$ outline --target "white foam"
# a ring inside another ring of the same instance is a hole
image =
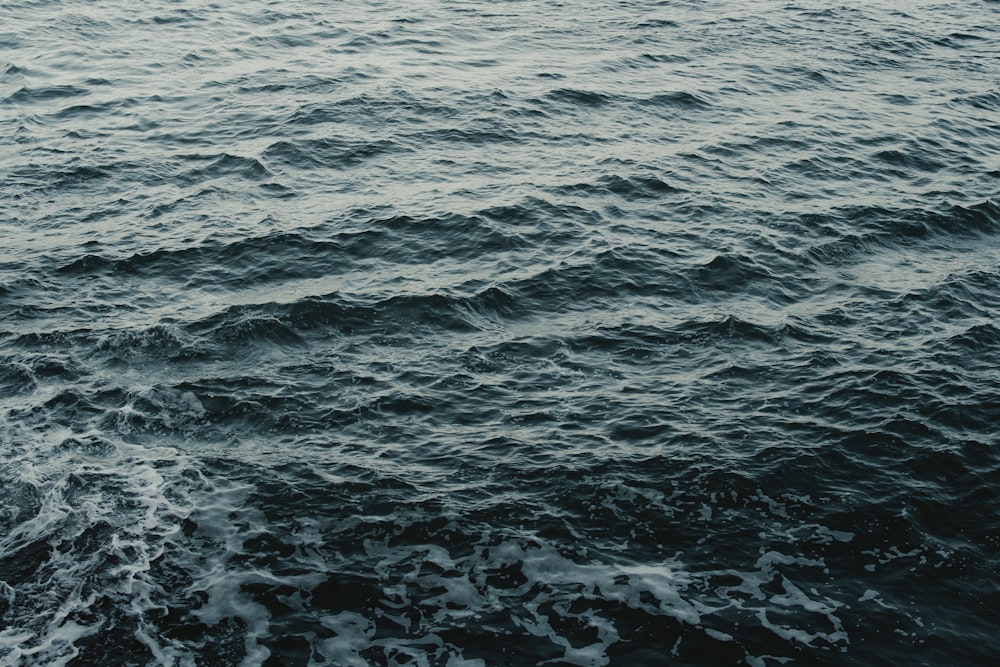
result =
[[[28,659],[47,664],[69,659],[78,641],[102,628],[80,619],[104,597],[136,620],[135,637],[160,665],[193,666],[198,643],[172,638],[168,608],[195,601],[186,619],[204,625],[203,643],[217,636],[242,643],[244,666],[262,665],[269,657],[273,615],[253,590],[283,590],[278,599],[315,624],[301,634],[312,646],[314,664],[364,665],[375,651],[419,664],[484,665],[441,639],[444,630],[475,627],[482,617],[501,618],[498,632],[511,632],[512,626],[553,643],[561,654],[552,662],[585,666],[608,665],[610,646],[622,640],[614,605],[640,611],[652,619],[669,618],[720,643],[737,641],[740,626],[757,625],[790,643],[843,651],[850,641],[838,615],[843,604],[796,582],[802,569],[825,570],[825,561],[767,548],[743,568],[700,572],[691,570],[678,555],[634,560],[626,546],[564,550],[526,530],[501,536],[486,529],[477,545],[461,547],[448,544],[392,545],[389,537],[365,541],[366,567],[383,592],[365,608],[326,613],[310,607],[310,593],[343,565],[328,549],[327,525],[313,519],[296,519],[299,530],[281,529],[296,545],[290,576],[255,565],[248,542],[275,530],[252,504],[253,485],[208,475],[204,463],[173,449],[130,445],[103,432],[53,428],[17,433],[0,473],[35,489],[33,509],[0,538],[0,557],[40,543],[58,547],[42,557],[45,578],[0,586],[0,595],[12,608],[13,625],[0,634],[1,665]],[[614,513],[635,514],[637,505],[677,516],[664,494],[618,483],[608,500]],[[787,532],[788,539],[817,545],[852,541],[854,534],[803,523]],[[195,418],[199,407],[183,394],[155,394],[155,399]],[[772,516],[788,515],[784,506],[758,492],[751,499]],[[686,506],[708,521],[718,517],[717,507],[701,503]],[[165,564],[180,577],[167,585],[153,573]],[[782,656],[746,656],[749,665],[782,662]],[[871,553],[878,561],[915,555],[891,550]],[[107,443],[98,449],[60,445],[71,440]],[[395,534],[421,514],[395,516]],[[70,546],[83,535],[99,541],[87,550]],[[773,609],[796,609],[778,621]],[[884,603],[866,593],[859,602]],[[54,599],[69,600],[60,613]]]
[[[178,664],[184,665],[185,667],[194,665],[194,659],[186,655],[181,647],[176,646],[169,644],[165,646],[154,636],[147,632],[145,627],[140,627],[135,633],[135,637],[150,650],[156,664],[160,666],[171,667]]]
[[[858,598],[858,602],[864,602],[873,601],[878,605],[886,609],[896,609],[896,607],[886,603],[878,592],[868,588],[863,595]]]
[[[369,619],[355,612],[346,611],[335,615],[322,616],[320,621],[324,627],[334,632],[334,636],[317,642],[315,647],[322,656],[335,664],[351,667],[368,667],[368,662],[361,656],[361,652],[370,646],[375,630],[375,626]]]
[[[704,628],[704,632],[710,637],[718,641],[726,642],[730,642],[734,641],[733,636],[723,632],[716,630],[712,628]]]
[[[225,618],[239,618],[246,626],[244,665],[261,665],[270,653],[259,641],[268,634],[270,616],[264,607],[241,593],[241,585],[256,581],[276,583],[268,573],[243,572],[229,564],[229,558],[242,550],[244,541],[262,529],[263,521],[243,507],[251,487],[204,477],[197,462],[172,448],[140,447],[111,439],[102,431],[44,427],[36,429],[15,426],[4,422],[4,466],[0,474],[34,490],[35,507],[0,538],[0,555],[23,559],[20,551],[46,544],[37,564],[37,573],[17,582],[3,582],[0,593],[7,602],[10,625],[0,636],[0,664],[17,664],[26,658],[40,664],[64,664],[76,654],[78,641],[101,630],[101,622],[84,622],[96,615],[89,611],[110,597],[116,609],[137,619],[136,639],[146,645],[158,664],[192,664],[191,649],[165,637],[148,614],[156,610],[165,611],[171,594],[151,576],[152,563],[168,558],[191,579],[190,591],[205,590],[207,602],[194,612],[209,624]],[[181,534],[182,522],[198,520],[197,547]],[[313,575],[293,584],[308,590],[322,580]],[[180,406],[197,413],[197,407],[182,393],[178,395]],[[97,449],[86,445],[93,442],[106,443]],[[215,552],[221,559],[204,557]]]
[[[451,656],[446,664],[446,667],[487,667],[484,659],[466,659],[455,656]]]
[[[482,545],[467,553],[455,553],[435,544],[388,546],[388,541],[366,542],[366,555],[378,562],[375,571],[384,583],[385,596],[370,623],[390,622],[406,631],[404,636],[375,641],[386,646],[415,648],[411,639],[447,626],[471,624],[482,614],[507,613],[509,621],[526,633],[543,638],[562,648],[562,655],[554,663],[583,665],[606,665],[609,646],[621,640],[614,615],[606,611],[609,602],[646,612],[651,618],[668,617],[697,630],[716,641],[736,641],[740,625],[759,625],[788,643],[845,651],[850,641],[838,613],[844,604],[795,583],[797,573],[805,569],[826,572],[825,560],[784,553],[776,549],[762,550],[750,569],[692,572],[676,556],[655,562],[629,562],[620,558],[625,552],[598,553],[591,548],[589,561],[576,560],[583,552],[571,556],[536,536],[495,540],[485,532]],[[854,536],[822,529],[819,525],[802,525],[796,532],[806,535],[809,542],[848,541]],[[524,578],[495,580],[490,573],[516,568]],[[783,608],[796,608],[801,611],[776,622],[770,611]],[[746,656],[762,664],[786,661],[784,656]],[[732,623],[733,611],[739,620],[731,631],[719,622]],[[418,617],[393,611],[420,608]],[[713,584],[717,578],[738,580],[732,585]],[[584,603],[590,599],[601,603],[589,608]],[[576,628],[571,635],[556,628]],[[801,625],[790,623],[788,619],[801,619]],[[590,637],[581,645],[579,637]]]

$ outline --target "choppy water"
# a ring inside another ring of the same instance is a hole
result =
[[[1000,325],[1000,5],[995,2],[454,1],[106,2],[14,0],[0,12],[0,665],[883,665],[988,665],[1000,651]]]

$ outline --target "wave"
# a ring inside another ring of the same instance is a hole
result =
[[[336,140],[328,138],[320,139],[281,141],[274,143],[262,153],[262,158],[266,161],[299,168],[345,168],[353,166],[375,157],[401,150],[394,141],[376,141],[372,142]]]
[[[679,3],[423,3],[420,7],[219,2],[170,8],[112,0],[79,10],[43,0],[14,0],[0,33],[9,59],[0,68],[0,465],[0,664],[306,665],[681,664],[990,664],[996,653],[997,518],[998,239],[996,89],[990,2],[970,14],[956,4],[800,9],[773,4]]]
[[[79,86],[67,85],[59,85],[55,86],[47,86],[36,88],[22,87],[2,99],[2,103],[11,104],[24,104],[36,101],[44,102],[49,100],[83,96],[89,94],[90,90]],[[17,73],[8,70],[8,74]]]

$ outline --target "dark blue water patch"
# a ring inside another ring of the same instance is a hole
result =
[[[485,211],[483,217],[450,215],[421,218],[406,216],[395,216],[374,220],[369,227],[371,231],[349,236],[351,251],[371,256],[369,248],[378,247],[389,253],[388,259],[399,258],[399,262],[407,258],[409,262],[425,261],[446,256],[462,260],[497,252],[513,251],[529,247],[529,232],[520,230],[521,223],[510,225],[516,219],[505,211],[501,219],[509,225],[501,226],[491,224],[484,218],[488,216],[495,218],[495,211]],[[420,255],[413,255],[414,241],[423,240]],[[561,214],[568,217],[578,215],[578,211],[571,209],[560,209]],[[512,212],[515,216],[518,209],[526,211],[531,209],[526,205],[518,205]],[[524,223],[544,217],[527,214]]]
[[[50,171],[40,174],[36,182],[42,189],[61,190],[68,187],[91,186],[96,181],[106,180],[111,177],[112,173],[105,165],[81,165],[73,168]]]
[[[990,91],[988,92],[971,94],[957,98],[951,103],[957,103],[971,106],[978,109],[986,111],[994,111],[1000,103],[1000,91]]]
[[[248,345],[297,345],[303,343],[301,335],[322,336],[335,331],[350,335],[375,334],[386,336],[403,336],[398,344],[408,344],[422,330],[449,332],[474,332],[491,326],[496,321],[514,316],[521,308],[505,290],[493,286],[469,296],[430,295],[396,296],[385,299],[365,302],[332,294],[321,297],[312,297],[285,304],[272,303],[255,306],[238,306],[186,326],[187,331],[236,352]]]
[[[658,19],[649,19],[639,23],[636,27],[640,29],[652,28],[655,29],[670,28],[672,29],[681,27],[681,24],[673,20],[656,18]]]
[[[50,86],[35,88],[24,87],[20,88],[3,99],[3,104],[26,104],[34,102],[45,102],[56,99],[85,96],[91,92],[88,88],[70,85]]]
[[[671,184],[667,181],[652,175],[637,175],[629,177],[624,177],[614,174],[608,174],[601,176],[595,183],[583,182],[570,185],[564,185],[550,189],[553,195],[570,195],[591,196],[599,198],[610,193],[617,195],[628,201],[639,201],[649,199],[657,199],[686,192],[686,189]]]
[[[748,287],[750,282],[773,279],[775,277],[767,267],[756,262],[748,256],[735,254],[720,254],[698,269],[696,274],[699,285],[711,290],[734,290],[744,293],[752,292]]]
[[[906,153],[896,150],[884,150],[873,155],[874,158],[904,170],[911,170],[922,171],[933,173],[943,168],[946,163],[936,161],[932,159],[925,153]],[[888,172],[900,175],[905,174],[905,171],[898,172]]]
[[[347,232],[334,235],[328,240],[314,239],[312,234],[278,233],[226,243],[210,240],[195,246],[177,249],[162,249],[121,259],[113,259],[95,254],[87,254],[57,269],[59,273],[77,276],[119,274],[186,284],[209,281],[215,289],[236,288],[247,285],[340,272],[352,269],[357,261],[386,254],[379,247],[380,233],[374,232]]]
[[[207,18],[192,10],[179,8],[163,14],[158,14],[148,18],[142,16],[134,20],[136,24],[141,26],[150,25],[172,25],[193,23],[207,20]]]
[[[689,281],[685,276],[659,270],[653,275],[636,275],[625,268],[631,266],[625,250],[609,250],[598,254],[593,264],[583,262],[576,264],[562,262],[557,266],[545,269],[531,277],[510,282],[506,285],[519,298],[533,304],[547,304],[548,311],[553,313],[587,309],[598,304],[604,304],[625,294],[640,296],[650,294],[681,298],[690,297],[692,293]]]
[[[236,436],[254,433],[305,433],[311,430],[321,431],[333,425],[344,426],[367,416],[363,409],[334,409],[310,398],[307,393],[290,393],[282,389],[283,385],[253,377],[231,377],[227,378],[204,378],[171,386],[158,387],[137,396],[129,397],[128,430],[130,437],[163,436],[174,435],[190,437],[195,434],[210,440],[224,441]],[[110,415],[117,420],[119,415]]]
[[[581,90],[570,88],[562,88],[549,92],[545,97],[546,100],[567,105],[571,107],[579,106],[588,107],[601,107],[610,104],[616,99],[615,95],[585,90]]]
[[[377,79],[377,68],[373,65],[366,66],[347,66],[337,71],[336,75],[313,73],[302,74],[287,70],[278,70],[271,73],[274,77],[245,76],[223,82],[217,84],[219,88],[227,89],[238,84],[240,92],[248,94],[277,93],[286,93],[290,91],[313,95],[337,95],[350,85]]]
[[[248,38],[246,42],[249,46],[266,50],[275,49],[293,49],[312,46],[318,43],[317,38],[310,36],[305,36],[285,34],[276,34],[272,35],[255,35]]]
[[[727,141],[707,145],[703,148],[704,152],[723,157],[738,159],[748,153],[752,154],[757,152],[777,149],[783,152],[801,151],[810,149],[809,142],[795,135],[802,135],[796,128],[789,126],[786,133],[775,135],[755,135],[741,142]]]
[[[72,105],[64,108],[50,115],[49,117],[56,120],[78,119],[103,115],[133,108],[139,104],[137,100],[125,99],[93,104],[86,104]]]
[[[206,338],[216,344],[236,350],[241,350],[254,345],[295,345],[302,342],[298,335],[278,317],[283,306],[276,304],[267,304],[260,306],[232,306],[212,316],[188,324],[184,329],[190,334]]]
[[[512,304],[510,297],[503,290],[490,288],[470,297],[450,297],[442,295],[398,296],[381,301],[374,306],[373,314],[382,327],[390,326],[394,329],[405,330],[415,326],[457,332],[469,332],[479,329],[476,322],[481,319],[487,322],[492,320],[491,316],[501,315],[505,310],[510,312]]]
[[[186,210],[196,211],[201,208],[202,200],[211,196],[220,194],[220,189],[213,186],[209,186],[189,195],[179,197],[171,201],[150,203],[145,206],[143,212],[145,218],[151,220],[170,215]],[[283,188],[280,183],[268,182],[259,185],[261,191],[272,193],[276,196],[288,195],[287,188]],[[207,220],[207,216],[200,214],[200,219]]]
[[[828,154],[799,158],[783,165],[782,169],[791,172],[796,178],[801,177],[818,182],[853,181],[866,181],[884,182],[890,180],[890,175],[881,171],[872,170],[867,161],[855,156]],[[804,194],[800,197],[809,198],[810,194]]]
[[[956,322],[966,321],[972,323],[978,318],[989,318],[997,306],[996,289],[999,277],[996,272],[982,271],[974,271],[949,277],[933,287],[912,290],[892,301],[892,305],[897,305],[902,309],[912,305],[911,316],[924,315],[930,320],[935,320],[939,317],[947,317]]]
[[[685,55],[677,53],[644,53],[640,56],[638,56],[638,60],[647,64],[652,64],[656,65],[666,63],[686,63],[690,62],[691,58]]]
[[[307,91],[315,93],[334,93],[343,86],[345,81],[354,78],[363,79],[372,77],[359,70],[350,68],[345,71],[344,79],[338,77],[328,78],[313,74],[308,76],[292,78],[292,72],[275,72],[276,75],[283,75],[284,78],[274,81],[262,81],[256,77],[244,77],[227,83],[230,85],[238,82],[242,93],[253,94],[284,93],[290,91]]]
[[[50,555],[52,547],[45,543],[34,543],[24,546],[13,553],[10,557],[0,560],[0,575],[5,579],[22,580],[28,580],[35,576],[38,566],[46,562]],[[6,612],[9,604],[5,599],[2,611]]]
[[[357,269],[361,261],[375,259],[405,263],[424,263],[440,259],[471,259],[493,253],[511,252],[528,247],[524,235],[505,232],[477,217],[455,216],[423,219],[401,216],[370,222],[366,231],[334,231],[336,224],[302,233],[281,233],[227,243],[208,241],[196,246],[175,250],[161,249],[122,259],[111,259],[98,254],[87,254],[57,268],[58,273],[76,276],[117,274],[185,283],[207,280],[214,289],[231,288],[284,280],[335,274]],[[415,257],[413,248],[423,245],[422,254]],[[355,225],[348,217],[344,224]]]
[[[973,234],[994,233],[1000,228],[1000,203],[992,199],[968,206],[957,205],[950,207],[945,215],[932,215],[934,226],[950,233],[969,233]]]
[[[823,231],[827,236],[832,232],[836,238],[813,245],[807,253],[822,264],[846,263],[891,247],[905,247],[914,243],[930,242],[934,245],[954,243],[992,235],[997,232],[998,210],[992,199],[969,207],[954,205],[942,211],[933,210],[893,209],[866,207],[854,208],[823,215],[807,215],[802,217],[802,223]],[[850,228],[850,232],[833,231]]]
[[[27,365],[14,359],[0,361],[0,388],[4,395],[10,395],[21,394],[34,391],[37,387],[33,374]]]
[[[517,230],[519,235],[528,237],[536,241],[564,242],[577,238],[575,231],[567,222],[586,226],[599,225],[605,221],[600,213],[575,203],[561,202],[537,196],[528,196],[517,202],[495,206],[480,210],[479,214],[490,220]]]
[[[194,154],[181,157],[186,162],[208,162],[208,164],[183,171],[176,176],[176,181],[190,187],[216,178],[230,176],[253,180],[269,178],[271,174],[263,164],[255,158],[224,153],[220,155],[202,155]]]
[[[1000,328],[991,322],[974,325],[962,332],[951,336],[947,342],[948,346],[960,350],[959,354],[973,354],[983,360],[981,363],[992,365],[989,360],[993,353],[1000,349]]]
[[[637,99],[637,105],[655,110],[677,110],[689,112],[711,108],[714,104],[711,95],[703,93],[696,93],[685,91],[676,91],[678,92],[661,93],[642,99]]]
[[[98,255],[87,254],[74,260],[68,264],[58,267],[57,271],[61,273],[76,274],[91,274],[106,271],[115,267],[115,263]]]
[[[505,121],[491,121],[482,122],[472,122],[467,127],[457,128],[438,129],[423,131],[407,137],[408,142],[412,145],[430,142],[446,145],[451,144],[467,144],[473,146],[481,146],[498,143],[505,144],[516,144],[524,142],[518,132],[514,132]]]
[[[27,171],[14,173],[16,185],[40,192],[65,190],[75,188],[88,189],[88,194],[124,195],[111,200],[122,205],[120,211],[125,212],[135,185],[153,187],[179,183],[188,189],[203,185],[207,186],[169,203],[157,203],[151,208],[154,214],[162,213],[182,202],[190,202],[211,193],[224,192],[216,187],[219,183],[252,180],[263,186],[284,187],[279,183],[275,183],[269,171],[255,158],[223,154],[219,156],[187,156],[177,159],[150,162],[112,161],[84,164],[67,168],[80,160],[73,158],[63,165],[37,164]],[[210,164],[193,168],[186,166],[191,161],[206,162]],[[45,162],[51,162],[50,156]]]
[[[310,126],[319,124],[341,122],[347,114],[352,124],[364,127],[371,126],[376,129],[380,129],[379,124],[390,121],[401,122],[411,120],[447,118],[455,114],[455,107],[429,99],[422,99],[404,91],[397,91],[384,97],[362,94],[330,103],[301,105],[287,118],[287,125],[293,129],[299,126]]]

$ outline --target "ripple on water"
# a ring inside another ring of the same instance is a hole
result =
[[[737,11],[722,4],[619,3],[453,4],[284,3],[282,7],[181,1],[165,9],[112,1],[87,10],[30,0],[8,6],[0,93],[0,539],[0,664],[602,665],[609,664],[987,664],[996,653],[997,510],[998,236],[996,105],[996,32],[989,2],[970,14],[956,3],[901,9],[891,2],[815,10],[766,1]]]

